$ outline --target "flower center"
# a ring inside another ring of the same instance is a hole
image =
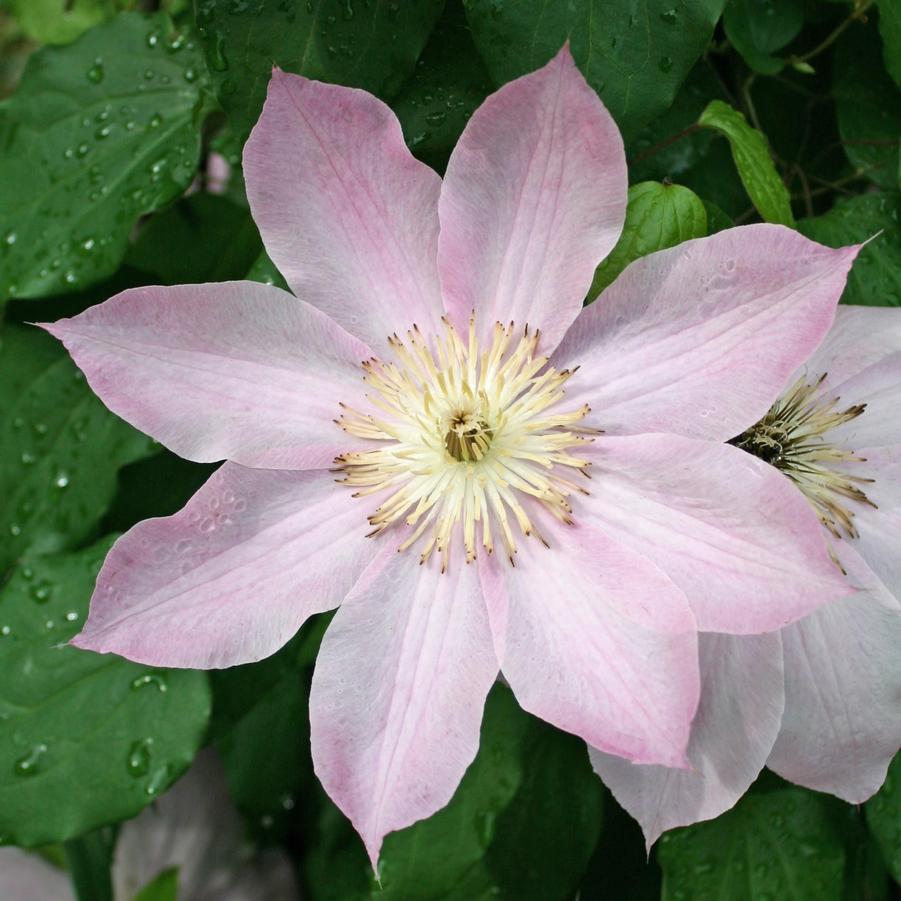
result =
[[[776,402],[762,419],[729,443],[756,456],[779,469],[795,482],[811,503],[825,527],[837,538],[856,538],[858,533],[853,520],[855,515],[848,503],[876,506],[859,486],[874,481],[846,471],[846,465],[866,461],[853,451],[838,446],[829,440],[827,432],[859,416],[867,409],[865,404],[854,405],[844,410],[837,409],[840,398],[826,398],[822,390],[825,373],[812,384],[801,378]]]
[[[445,436],[445,446],[449,454],[459,462],[465,462],[483,459],[490,445],[492,429],[478,411],[464,412],[460,411],[455,414],[448,425],[448,430]]]
[[[479,348],[474,315],[465,342],[451,323],[444,319],[444,332],[428,341],[414,324],[405,341],[394,335],[388,339],[397,362],[364,361],[364,382],[373,390],[365,396],[377,412],[365,413],[344,405],[337,423],[350,435],[384,444],[378,449],[342,453],[335,461],[345,478],[338,480],[356,489],[354,496],[387,493],[369,519],[374,536],[397,524],[411,528],[398,549],[402,552],[421,539],[421,563],[434,553],[440,556],[442,572],[447,570],[451,546],[459,534],[468,564],[477,558],[477,543],[491,555],[497,534],[512,565],[516,551],[515,525],[523,536],[535,536],[548,546],[533,518],[540,508],[571,525],[570,495],[588,492],[568,477],[574,471],[587,477],[590,462],[570,452],[599,431],[579,424],[589,411],[588,405],[563,414],[547,410],[565,394],[562,387],[575,371],[550,368],[547,357],[535,355],[541,334],[526,327],[517,341],[513,324],[496,324],[489,347]]]

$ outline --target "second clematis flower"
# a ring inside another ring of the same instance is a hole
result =
[[[847,591],[809,504],[777,470],[735,447],[709,440],[739,433],[764,415],[787,379],[825,336],[857,248],[831,250],[777,225],[748,225],[633,263],[595,306],[581,310],[595,267],[616,243],[624,221],[627,170],[617,126],[563,49],[545,68],[502,87],[474,112],[442,178],[410,155],[393,112],[370,94],[277,72],[243,158],[249,202],[267,250],[296,295],[247,282],[130,290],[78,316],[47,326],[66,346],[109,408],[186,459],[226,462],[179,514],[138,524],[115,544],[104,565],[78,646],[163,666],[225,667],[266,657],[288,641],[308,616],[338,606],[317,659],[310,701],[312,756],[321,783],[359,831],[375,866],[383,837],[446,805],[477,750],[484,698],[501,670],[524,708],[613,755],[641,763],[683,767],[699,695],[698,630],[743,634],[777,630]]]
[[[736,803],[765,765],[788,780],[859,804],[874,794],[884,782],[889,763],[901,745],[901,561],[898,545],[901,519],[901,310],[840,306],[833,328],[811,359],[795,373],[766,416],[732,439],[734,445],[772,465],[794,483],[817,513],[834,558],[847,574],[848,597],[820,608],[777,633],[755,636],[701,635],[702,697],[688,753],[693,769],[680,771],[660,766],[634,766],[595,749],[590,752],[595,770],[642,826],[649,847],[664,830],[715,817]]]

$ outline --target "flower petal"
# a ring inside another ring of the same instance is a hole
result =
[[[417,553],[397,554],[393,543],[385,547],[336,614],[325,635],[316,664],[310,699],[312,752],[316,773],[329,795],[353,823],[364,842],[375,870],[384,835],[428,816],[447,804],[477,751],[484,701],[498,671],[476,566],[456,565],[442,575],[436,567],[420,566]]]
[[[30,853],[16,847],[0,847],[0,897],[9,901],[61,901],[76,901],[70,880],[65,871],[51,864],[36,853]]]
[[[829,792],[852,803],[860,803],[875,793],[884,781],[888,765],[901,743],[901,611],[888,610],[864,592],[825,607],[783,630],[786,683],[786,706],[782,728],[767,765],[786,779],[812,789]]]
[[[600,527],[655,563],[685,592],[701,631],[752,633],[776,629],[849,592],[849,585],[830,558],[820,520],[799,490],[775,468],[732,446],[669,435],[601,437],[583,453],[593,464],[592,496],[576,506],[575,520]]]
[[[111,410],[142,431],[152,435],[180,456],[203,463],[229,459],[252,467],[309,469],[329,466],[338,452],[346,451],[350,442],[333,420],[340,412],[338,402],[362,394],[360,362],[372,352],[317,310],[278,289],[249,282],[130,289],[76,317],[43,326],[64,343],[96,392]]]
[[[862,454],[866,459],[865,474],[874,478],[873,484],[864,486],[868,497],[877,505],[877,509],[857,507],[855,521],[860,537],[850,542],[851,547],[865,562],[870,580],[875,575],[879,581],[878,589],[874,596],[887,606],[897,609],[901,608],[901,555],[897,538],[901,533],[901,443],[893,449],[862,449]],[[848,568],[848,542],[839,542],[836,550],[844,566]]]
[[[828,373],[830,385],[843,393],[842,387],[846,382],[888,358],[901,352],[901,316],[895,308],[840,305],[837,309],[835,323],[809,362],[804,365],[799,373],[806,371],[817,377],[824,372]],[[897,443],[897,438],[892,441],[875,443]]]
[[[690,726],[698,702],[699,684],[695,623],[683,594],[654,565],[601,530],[579,523],[576,528],[546,527],[552,548],[545,549],[532,540],[524,541],[517,554],[515,567],[493,557],[479,560],[497,653],[503,674],[524,709],[606,751],[639,762],[684,766]]]
[[[437,174],[408,153],[397,117],[384,103],[364,91],[313,81],[275,69],[263,111],[244,149],[244,168],[249,204],[269,255],[296,294],[328,314],[348,330],[381,352],[387,336],[415,323],[428,332],[438,331],[442,309],[437,271],[438,201],[441,181]]]
[[[670,829],[714,818],[733,806],[754,781],[765,764],[779,730],[784,704],[784,692],[781,641],[778,633],[749,636],[734,636],[710,633],[700,635],[701,698],[692,729],[688,753],[690,771],[657,766],[640,766],[589,747],[589,753],[595,770],[620,803],[641,824],[648,850],[661,834]]]
[[[852,448],[869,459],[867,452],[872,448],[894,448],[896,461],[901,459],[901,347],[895,352],[888,355],[839,383],[830,369],[823,369],[827,374],[823,387],[827,397],[839,399],[838,409],[845,409],[856,404],[865,404],[866,408],[861,415],[829,431],[828,440]],[[811,380],[819,375],[814,361],[807,367]],[[867,348],[862,348],[862,357],[867,353]],[[829,364],[823,361],[822,365],[826,368]]]
[[[449,160],[440,201],[439,265],[447,309],[458,326],[466,324],[472,310],[478,310],[482,340],[488,340],[495,321],[527,323],[542,330],[549,348],[554,348],[580,309],[596,267],[617,242],[625,217],[627,178],[622,140],[611,116],[576,68],[567,45],[544,68],[509,83],[487,99],[472,116]]]
[[[133,527],[113,545],[100,572],[85,627],[72,644],[103,653],[111,652],[150,665],[201,668],[221,668],[265,658],[287,642],[310,615],[338,606],[376,552],[376,544],[366,538],[365,510],[325,471],[294,472],[254,470],[226,462],[179,512],[170,517],[146,520]]]
[[[300,897],[290,864],[285,853],[272,851],[247,860],[244,823],[230,800],[224,772],[216,753],[208,749],[200,753],[186,774],[152,806],[146,808],[138,817],[123,824],[117,839],[111,875],[116,899],[132,899],[151,881],[170,868],[178,867],[178,896],[184,900],[214,898],[220,901],[292,901]]]
[[[666,432],[728,441],[763,416],[777,397],[793,371],[809,357],[829,328],[847,273],[859,247],[830,250],[783,226],[760,224],[731,229],[654,253],[635,261],[580,315],[553,356],[551,363],[561,369],[581,363],[582,371],[567,386],[566,406],[588,403],[598,412],[598,425],[610,433]]]

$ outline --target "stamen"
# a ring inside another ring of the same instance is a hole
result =
[[[815,509],[821,521],[835,538],[857,538],[858,534],[854,521],[855,513],[845,502],[876,507],[859,486],[874,481],[838,468],[845,464],[866,461],[854,452],[830,443],[827,432],[860,416],[867,409],[865,404],[854,405],[842,410],[838,409],[840,398],[823,397],[822,386],[826,377],[825,372],[812,384],[801,378],[779,399],[761,420],[729,443],[756,456],[779,469],[795,482]]]
[[[362,439],[383,442],[379,449],[343,453],[334,462],[357,497],[385,493],[381,504],[369,518],[372,537],[394,526],[410,528],[397,550],[405,551],[421,540],[420,562],[425,563],[436,553],[443,573],[451,563],[453,541],[461,540],[466,564],[477,560],[477,541],[491,555],[498,535],[511,565],[518,550],[514,524],[521,534],[549,545],[537,527],[529,506],[536,504],[564,522],[572,525],[570,496],[589,493],[565,474],[574,471],[588,477],[588,461],[569,452],[600,432],[581,423],[590,410],[587,404],[570,412],[547,412],[563,395],[563,386],[577,369],[557,371],[537,351],[541,333],[526,326],[516,341],[514,323],[495,325],[489,347],[480,350],[474,313],[464,342],[448,319],[443,320],[444,331],[429,342],[414,324],[405,342],[395,334],[387,340],[398,362],[392,363],[374,359],[362,363],[373,413],[364,413],[343,403],[336,423],[346,432]]]

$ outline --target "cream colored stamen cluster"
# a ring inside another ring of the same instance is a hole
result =
[[[831,443],[828,434],[832,429],[861,415],[866,408],[865,404],[855,405],[842,410],[838,409],[840,398],[826,398],[821,390],[825,374],[811,384],[802,377],[773,406],[764,418],[730,443],[757,456],[780,469],[796,483],[811,503],[825,526],[837,538],[858,536],[850,503],[875,507],[860,486],[874,480],[848,473],[842,468],[845,464],[866,461],[855,453]]]
[[[435,553],[446,572],[455,535],[460,534],[467,564],[476,559],[478,543],[491,555],[498,539],[512,565],[517,547],[515,530],[546,543],[528,509],[534,501],[563,522],[571,523],[570,495],[589,492],[571,480],[571,474],[587,475],[588,461],[569,452],[598,431],[579,425],[589,411],[588,405],[567,413],[552,413],[547,409],[563,397],[563,386],[575,370],[554,370],[547,357],[535,355],[541,334],[526,327],[517,341],[513,323],[495,326],[490,347],[480,349],[473,316],[466,341],[446,319],[443,333],[428,341],[414,324],[405,341],[395,335],[388,339],[397,362],[373,359],[363,363],[368,401],[379,412],[363,413],[344,405],[337,423],[353,436],[385,443],[383,448],[342,454],[336,460],[345,484],[356,489],[354,496],[388,493],[369,518],[373,536],[401,523],[411,528],[397,550],[404,551],[420,541],[421,563]]]

